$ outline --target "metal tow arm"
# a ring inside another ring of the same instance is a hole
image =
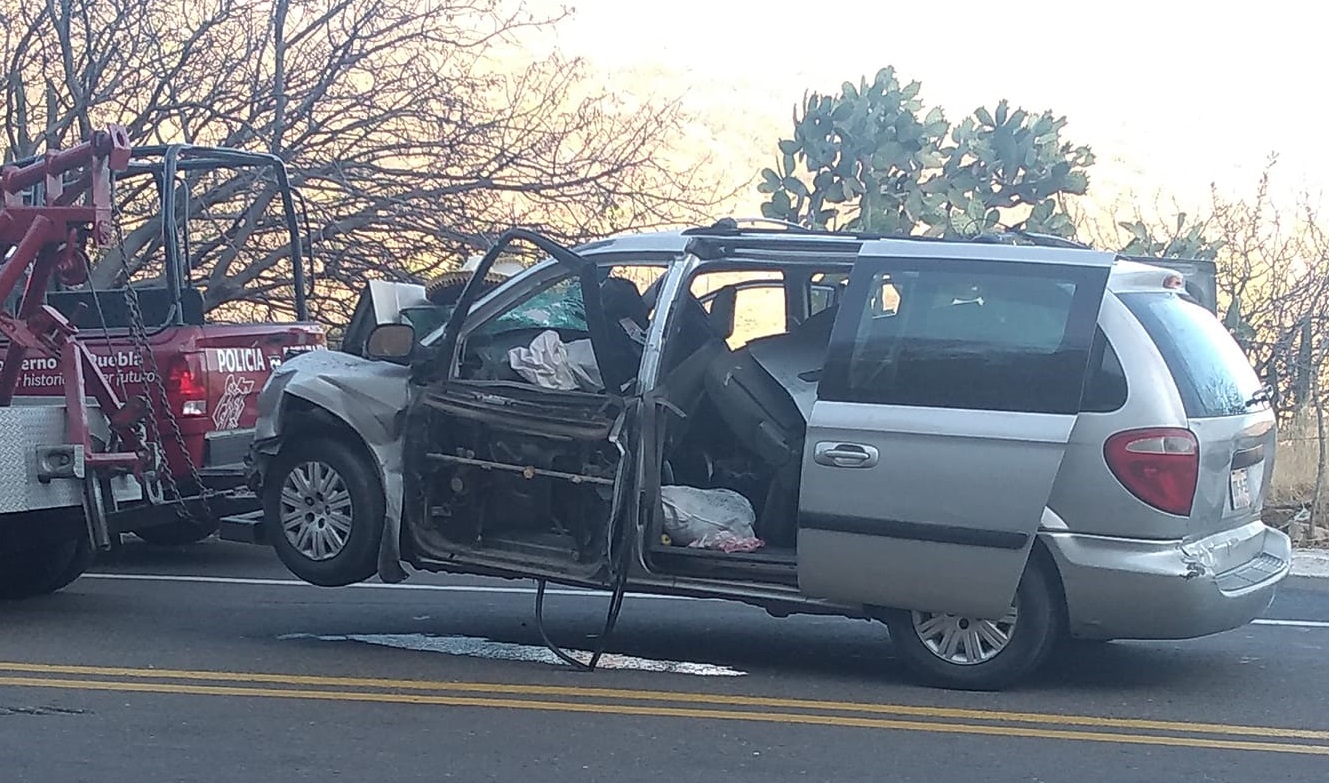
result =
[[[0,407],[12,404],[24,360],[30,353],[58,361],[64,384],[67,422],[67,443],[40,449],[41,479],[74,478],[96,481],[87,475],[89,468],[134,473],[141,479],[154,462],[143,435],[142,423],[146,408],[143,399],[120,400],[89,350],[77,337],[78,329],[56,309],[45,303],[45,293],[53,275],[69,286],[86,283],[90,265],[84,247],[89,237],[100,247],[112,242],[111,171],[125,171],[132,153],[125,128],[113,125],[84,142],[65,150],[48,152],[43,158],[24,166],[7,166],[0,170],[0,193],[4,197],[0,215],[0,250],[9,255],[0,267],[0,300],[8,299],[22,282],[25,288],[15,313],[0,312],[0,330],[9,341],[0,373]],[[118,450],[98,453],[91,442],[86,395],[93,395],[109,422]],[[27,203],[25,193],[44,183],[44,203]]]

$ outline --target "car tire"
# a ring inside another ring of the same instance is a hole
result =
[[[1011,613],[1001,620],[988,623],[970,618],[905,611],[893,612],[887,620],[895,649],[911,674],[927,684],[948,689],[990,691],[1006,688],[1025,678],[1042,665],[1062,637],[1060,630],[1062,614],[1054,584],[1041,560],[1035,556],[1030,561],[1020,581]],[[993,630],[994,624],[998,631],[1006,629],[1007,642],[998,649],[982,632]],[[956,628],[965,642],[976,639],[979,650],[971,652],[967,643],[953,646],[948,658],[946,642],[955,639]],[[963,638],[971,627],[975,635]],[[987,623],[979,628],[974,627],[980,622]],[[968,658],[964,663],[956,658]]]
[[[274,459],[264,480],[263,503],[266,533],[280,559],[291,572],[303,580],[316,585],[334,587],[364,581],[376,573],[380,540],[384,526],[385,500],[377,466],[358,449],[340,438],[323,436],[288,443]],[[299,514],[294,503],[301,502],[307,510]]]
[[[84,537],[79,537],[75,542],[75,553],[65,568],[48,588],[46,593],[53,593],[69,585],[85,573],[95,561],[96,553],[90,541]]]
[[[56,592],[76,580],[92,564],[94,552],[86,537],[80,536],[25,546],[6,547],[0,553],[0,600],[15,600],[35,597]]]

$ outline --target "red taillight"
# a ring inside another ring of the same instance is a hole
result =
[[[207,414],[207,388],[203,376],[202,363],[192,354],[185,354],[174,357],[166,374],[166,388],[175,414],[183,416],[202,416]]]
[[[1185,516],[1190,514],[1197,484],[1199,468],[1199,451],[1197,438],[1190,430],[1176,428],[1151,428],[1126,431],[1111,436],[1105,443],[1104,454],[1109,468],[1124,487],[1142,501],[1157,509],[1170,513]]]

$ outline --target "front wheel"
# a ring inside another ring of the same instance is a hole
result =
[[[934,686],[966,690],[999,690],[1019,681],[1039,667],[1060,639],[1060,612],[1055,592],[1044,566],[1038,560],[1031,560],[1020,582],[1013,605],[1003,617],[993,619],[914,611],[896,612],[887,619],[893,644],[906,666],[916,676]]]
[[[379,543],[384,526],[385,500],[377,466],[355,448],[335,437],[313,437],[288,444],[276,455],[264,480],[264,517],[268,536],[282,562],[299,578],[319,586],[341,586],[366,580],[376,572]]]

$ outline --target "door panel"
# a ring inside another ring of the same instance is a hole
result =
[[[804,593],[839,601],[996,617],[1009,609],[1074,423],[1111,256],[1087,254],[1085,260],[1057,265],[1016,260],[946,260],[865,256],[856,266],[838,318],[808,426],[800,493],[799,582]]]
[[[630,441],[619,434],[620,426],[630,426],[635,402],[618,397],[640,360],[623,354],[626,329],[611,318],[601,293],[602,277],[596,263],[531,232],[515,230],[504,235],[480,261],[443,330],[423,346],[415,372],[416,388],[403,425],[404,496],[403,535],[409,550],[424,561],[464,565],[513,575],[538,573],[601,583],[627,542],[625,469],[634,459]],[[575,365],[575,388],[541,383],[508,365],[509,374],[495,370],[511,347],[524,347],[548,332],[566,339],[567,369]],[[472,306],[485,291],[477,286],[499,254],[517,239],[548,253],[558,263],[513,278],[479,309]],[[580,347],[574,359],[570,347],[589,336],[591,367]],[[614,285],[632,283],[615,277]]]

